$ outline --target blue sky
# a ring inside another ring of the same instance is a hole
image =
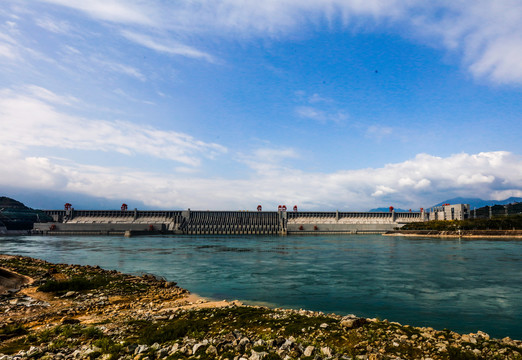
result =
[[[501,199],[522,195],[522,26],[522,4],[519,0],[426,2],[422,1],[344,0],[189,1],[133,0],[43,0],[25,1],[3,0],[0,6],[0,82],[0,187],[7,196],[23,192],[55,194],[64,199],[96,197],[156,208],[228,209],[254,210],[261,203],[267,211],[283,204],[306,210],[363,210],[383,206],[419,209],[455,196]],[[85,208],[88,203],[80,199],[75,208]]]

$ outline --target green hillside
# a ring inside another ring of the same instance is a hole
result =
[[[9,230],[28,230],[32,229],[35,222],[47,222],[52,221],[52,218],[47,215],[43,212],[39,210],[34,210],[25,206],[24,204],[8,197],[0,197],[0,222]]]

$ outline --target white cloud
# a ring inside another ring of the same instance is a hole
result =
[[[309,119],[316,121],[323,124],[328,122],[341,123],[347,120],[348,116],[345,112],[341,111],[333,111],[333,112],[325,110],[310,106],[300,106],[295,109],[297,115],[302,118]]]
[[[474,76],[486,78],[498,83],[522,83],[522,26],[522,3],[517,0],[499,0],[495,1],[481,0],[477,1],[469,0],[465,1],[445,2],[441,5],[434,6],[431,4],[422,6],[422,12],[413,15],[414,25],[421,35],[432,35],[441,36],[445,44],[449,49],[462,52],[464,59],[464,63]]]
[[[35,85],[28,85],[21,88],[22,92],[27,92],[31,96],[43,101],[57,105],[66,105],[68,106],[74,103],[78,103],[79,101],[78,99],[72,96],[61,96],[56,94],[49,90],[39,86]],[[6,93],[10,93],[10,91],[4,89],[3,92]]]
[[[367,138],[375,139],[379,141],[388,136],[392,134],[393,130],[391,127],[383,126],[378,126],[372,125],[367,128],[366,135]]]
[[[289,148],[280,148],[272,147],[266,148],[259,148],[255,150],[250,154],[244,154],[242,153],[238,155],[238,161],[247,165],[258,173],[267,174],[274,174],[282,172],[289,167],[285,165],[289,159],[299,159],[299,154],[295,149]]]
[[[129,76],[133,77],[141,81],[145,81],[146,77],[137,69],[133,67],[123,64],[94,57],[91,57],[91,61],[99,65],[100,67],[111,71],[120,73]]]
[[[41,60],[48,63],[54,62],[54,59],[48,57],[35,49],[25,46],[20,34],[18,28],[8,21],[5,25],[0,24],[0,57],[4,58],[3,66],[9,65],[13,65],[21,67],[23,66],[23,71],[28,71],[29,59]]]
[[[480,173],[475,173],[477,174],[465,175],[460,175],[457,179],[457,183],[460,185],[476,184],[483,183],[493,183],[495,179],[495,176],[491,175],[486,176]]]
[[[522,194],[522,157],[508,152],[494,152],[474,154],[458,154],[445,158],[421,154],[410,160],[400,163],[390,164],[383,167],[327,173],[308,173],[288,167],[274,167],[268,172],[252,163],[255,173],[248,178],[226,179],[218,177],[203,178],[189,172],[166,175],[123,168],[88,166],[46,157],[27,157],[2,142],[0,146],[4,159],[0,164],[0,185],[17,185],[21,187],[44,189],[59,189],[110,198],[119,198],[139,200],[151,206],[167,208],[218,209],[254,209],[260,203],[265,210],[276,209],[278,204],[296,205],[303,210],[363,210],[376,207],[393,205],[397,207],[412,208],[426,207],[455,196],[466,196],[498,199]],[[291,159],[296,155],[292,149],[259,149],[252,154],[252,160],[257,157],[276,162],[280,153]],[[473,174],[495,177],[496,181],[490,182]],[[458,181],[463,177],[469,180],[464,184]]]
[[[15,39],[7,34],[0,32],[0,56],[3,57],[7,58],[10,60],[14,60],[19,57]]]
[[[371,196],[377,197],[390,194],[395,193],[398,191],[387,186],[382,185],[378,185],[376,188],[376,191],[371,194]]]
[[[198,50],[193,47],[171,40],[166,40],[166,42],[162,43],[148,36],[128,31],[122,31],[122,35],[129,40],[146,47],[159,52],[174,55],[184,56],[185,57],[205,60],[209,62],[216,62],[213,56],[202,51]]]
[[[423,189],[427,188],[431,185],[431,181],[428,179],[424,178],[420,180],[413,186],[417,189]]]
[[[510,197],[522,197],[522,190],[514,189],[509,190],[493,191],[491,194],[491,199],[498,200],[502,200],[506,199]]]
[[[130,101],[135,102],[141,103],[149,105],[154,105],[154,102],[142,99],[139,99],[134,97],[130,95],[120,88],[118,88],[113,91],[115,94],[125,99]]]
[[[97,19],[119,23],[126,23],[144,25],[154,25],[153,17],[149,13],[154,7],[148,6],[150,5],[141,1],[123,0],[91,0],[87,1],[77,0],[39,0],[41,1],[58,5],[69,7],[86,13],[92,17]]]
[[[89,119],[73,116],[58,110],[56,106],[69,105],[76,100],[68,96],[59,96],[48,90],[37,86],[27,86],[25,94],[16,93],[12,90],[6,89],[0,91],[0,142],[16,149],[25,149],[36,146],[71,149],[94,150],[109,152],[118,152],[125,155],[134,154],[142,154],[183,163],[192,166],[198,166],[203,157],[212,157],[226,152],[226,148],[218,144],[204,142],[196,139],[189,135],[173,131],[165,131],[124,121],[112,121]]]
[[[0,57],[9,58],[7,59],[13,60],[17,58],[16,50],[9,44],[5,43],[0,43]]]
[[[36,22],[36,25],[48,31],[59,34],[68,34],[72,29],[70,23],[66,21],[54,20],[48,17],[37,19],[36,18],[35,24]]]
[[[342,123],[346,121],[349,117],[344,110],[338,108],[334,100],[323,96],[317,93],[313,93],[312,95],[308,95],[305,91],[299,90],[294,93],[296,97],[296,102],[303,105],[296,106],[294,110],[297,116],[301,118],[313,120],[320,123],[325,124],[329,122]]]
[[[322,96],[316,93],[315,93],[308,97],[308,102],[312,104],[319,103],[332,103],[333,101],[333,100]]]

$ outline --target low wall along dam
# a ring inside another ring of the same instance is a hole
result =
[[[427,215],[424,211],[418,212],[338,212],[264,211],[196,211],[190,210],[170,211],[108,210],[77,210],[69,208],[65,210],[43,210],[55,221],[44,223],[35,223],[33,232],[43,234],[89,234],[112,235],[155,234],[222,235],[272,235],[340,233],[352,234],[363,233],[382,233],[399,228],[407,223],[427,221]]]

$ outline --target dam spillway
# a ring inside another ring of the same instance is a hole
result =
[[[76,210],[71,208],[66,210],[43,210],[54,219],[52,223],[35,223],[33,232],[43,234],[81,234],[120,235],[126,233],[208,235],[272,235],[346,233],[352,234],[363,233],[382,233],[399,228],[407,223],[424,221],[428,218],[426,212],[349,212],[255,211],[209,211],[179,210],[169,211],[157,210],[153,211],[129,210]]]

